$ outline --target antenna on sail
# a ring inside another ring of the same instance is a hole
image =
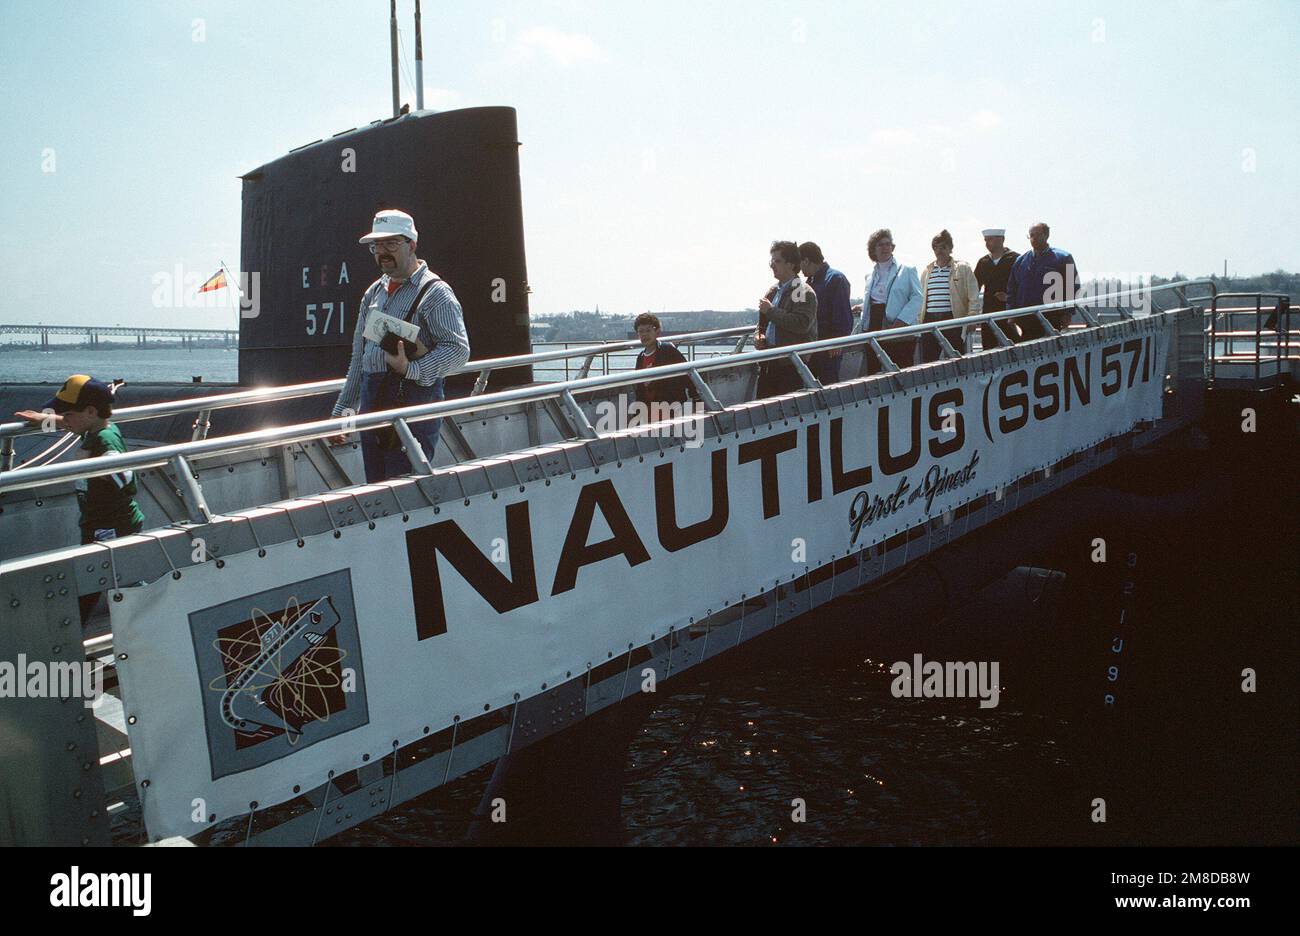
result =
[[[390,39],[391,57],[393,118],[400,116],[399,84],[398,71],[398,44],[397,23],[396,0],[390,0]]]
[[[421,19],[420,0],[415,0],[415,71],[416,93],[416,108],[418,112],[424,110],[423,69],[423,63],[421,29]]]

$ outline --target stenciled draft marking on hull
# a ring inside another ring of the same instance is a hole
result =
[[[347,655],[332,638],[340,617],[328,594],[303,610],[296,596],[291,596],[278,620],[256,606],[251,609],[251,620],[224,630],[213,643],[225,666],[225,674],[209,684],[209,689],[221,693],[221,717],[236,733],[239,748],[284,734],[291,745],[302,737],[302,726],[313,721],[328,721],[332,711],[344,708],[342,662]]]
[[[350,572],[343,570],[251,595],[190,614],[190,622],[198,668],[206,690],[203,701],[212,779],[255,767],[367,723],[368,715]],[[267,613],[266,608],[283,607],[280,613]]]

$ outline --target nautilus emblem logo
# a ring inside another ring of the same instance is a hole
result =
[[[212,779],[242,772],[303,751],[318,743],[369,723],[363,655],[349,569],[342,569],[238,597],[191,613],[188,620],[199,675],[195,690],[201,693]]]
[[[342,664],[347,655],[335,639],[340,617],[329,594],[306,604],[291,595],[280,613],[269,613],[257,607],[250,608],[248,619],[220,630],[211,647],[220,655],[223,672],[209,682],[208,689],[220,694],[220,720],[237,734],[237,747],[248,747],[282,735],[292,746],[298,743],[307,724],[329,721],[332,714],[346,707]]]

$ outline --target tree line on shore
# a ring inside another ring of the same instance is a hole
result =
[[[631,323],[636,313],[625,314],[575,310],[570,312],[533,318],[532,335],[534,341],[565,342],[600,340],[625,340],[634,336]],[[1194,277],[1176,273],[1171,277],[1152,276],[1149,281],[1153,287],[1185,279],[1206,278],[1214,280],[1219,292],[1261,292],[1287,295],[1291,297],[1293,308],[1300,299],[1300,273],[1290,273],[1280,269],[1269,273],[1247,277],[1224,277],[1220,276]],[[756,308],[730,311],[706,310],[657,312],[662,321],[665,335],[752,325],[758,320]],[[853,298],[852,303],[859,304],[861,298]]]
[[[615,313],[575,310],[570,312],[533,318],[531,328],[533,341],[562,342],[601,340],[625,340],[634,336],[631,323],[636,313]],[[711,310],[674,311],[660,313],[666,335],[752,325],[758,320],[756,308],[729,311]],[[1226,277],[1211,275],[1220,292],[1262,292],[1291,296],[1293,307],[1300,301],[1300,273],[1291,273],[1280,269],[1269,273],[1246,277]],[[187,346],[175,341],[151,341],[141,347],[134,340],[120,341],[103,340],[94,345],[83,342],[49,344],[49,350],[124,350],[139,349],[158,350],[232,348],[220,339],[193,340]],[[31,341],[0,342],[0,351],[39,350],[39,343]],[[1171,277],[1152,276],[1149,281],[1152,287],[1192,277],[1177,272]],[[853,298],[853,304],[860,303],[860,298]]]

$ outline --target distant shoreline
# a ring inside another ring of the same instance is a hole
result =
[[[183,344],[181,342],[153,341],[143,344],[132,342],[116,342],[102,341],[96,344],[83,343],[53,343],[43,346],[38,343],[24,343],[12,342],[0,344],[0,352],[37,352],[50,353],[58,351],[147,351],[238,350],[238,344],[227,344],[223,341],[206,339]]]

